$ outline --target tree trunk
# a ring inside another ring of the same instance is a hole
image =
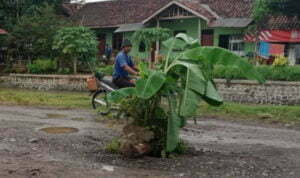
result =
[[[74,74],[77,74],[77,59],[74,59],[73,62],[73,70]]]

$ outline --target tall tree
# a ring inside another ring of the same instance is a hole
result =
[[[299,0],[270,0],[269,4],[268,2],[268,7],[270,12],[275,14],[279,14],[289,16],[300,16],[300,4]]]
[[[261,21],[267,17],[267,16],[274,15],[292,16],[296,16],[300,17],[300,4],[299,0],[257,0],[255,1],[254,10],[254,19],[257,21]]]
[[[45,3],[44,5],[35,9],[33,14],[27,15],[23,15],[9,32],[7,39],[7,44],[9,48],[9,52],[15,57],[25,59],[47,58],[51,58],[55,57],[55,53],[51,50],[54,36],[59,28],[66,25],[67,23],[65,20],[55,14],[53,7]]]
[[[64,0],[0,0],[0,25],[10,31],[13,27],[13,25],[14,25],[19,22],[21,17],[25,15],[29,15],[35,12],[38,8],[40,6],[45,3],[50,4],[48,5],[53,5],[56,11],[57,12],[61,12],[61,5]]]

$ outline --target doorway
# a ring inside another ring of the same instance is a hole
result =
[[[202,30],[201,43],[202,46],[213,46],[214,44],[214,30],[210,29],[211,30]]]
[[[219,40],[219,47],[226,49],[229,49],[229,43],[230,35],[220,35]]]
[[[98,43],[99,55],[103,55],[105,53],[106,43],[106,34],[99,34],[98,37]]]
[[[113,36],[113,50],[121,50],[121,48],[123,40],[123,34],[121,33],[114,33]]]

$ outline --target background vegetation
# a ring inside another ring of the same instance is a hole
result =
[[[285,66],[281,67],[263,66],[257,66],[255,67],[257,71],[257,72],[263,76],[266,80],[283,81],[300,81],[300,66]],[[217,66],[214,70],[213,72],[214,78],[227,79],[246,79],[246,78],[242,72],[238,67],[230,66],[225,67],[223,66]]]

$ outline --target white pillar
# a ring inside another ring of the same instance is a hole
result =
[[[201,43],[201,39],[202,31],[201,27],[202,29],[201,24],[201,20],[199,17],[198,22],[198,37],[200,45]]]
[[[155,57],[154,61],[155,59],[154,63],[158,62],[156,60],[156,59],[159,53],[160,47],[160,43],[157,39],[156,44],[156,49],[155,53]],[[158,17],[157,19],[157,28],[161,27],[160,26],[160,22]]]
[[[159,50],[159,45],[160,45],[159,41],[156,41],[156,51],[158,54]],[[158,18],[157,20],[157,28],[161,27],[160,26],[160,22]]]
[[[290,44],[289,46],[289,50],[288,57],[290,65],[295,65],[296,63],[296,59],[295,46]]]

